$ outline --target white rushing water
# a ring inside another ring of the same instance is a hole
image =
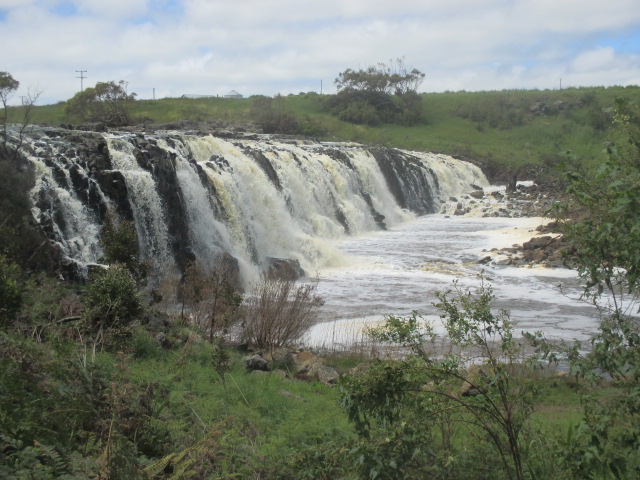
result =
[[[379,325],[386,315],[409,315],[414,309],[426,318],[438,323],[440,312],[432,305],[436,301],[435,292],[451,289],[455,280],[461,287],[475,289],[480,285],[480,273],[486,284],[492,286],[496,299],[496,307],[506,309],[515,325],[515,331],[541,331],[551,338],[570,340],[587,338],[595,331],[598,321],[598,311],[590,304],[579,298],[582,291],[575,272],[567,269],[527,268],[511,266],[487,266],[476,263],[493,247],[501,248],[528,240],[541,219],[515,218],[450,217],[442,215],[427,215],[385,231],[350,239],[339,243],[338,248],[346,256],[342,267],[325,269],[319,272],[319,292],[326,300],[320,323],[312,328],[305,339],[306,344],[317,346],[349,345],[361,340],[363,327]]]
[[[140,167],[135,158],[133,146],[125,140],[115,137],[106,137],[110,148],[110,155],[114,168],[123,174],[128,190],[137,232],[141,246],[141,251],[144,258],[151,261],[156,271],[164,271],[170,269],[173,262],[169,249],[169,237],[162,207],[162,200],[156,191],[154,179],[150,173]]]
[[[53,231],[52,240],[59,246],[66,257],[76,262],[79,268],[85,275],[88,271],[88,265],[97,263],[103,252],[99,240],[98,233],[100,229],[96,216],[71,188],[72,182],[70,171],[71,167],[87,184],[91,184],[101,196],[100,187],[91,179],[88,179],[77,157],[61,155],[57,144],[38,142],[33,145],[33,152],[24,154],[33,166],[35,183],[34,187],[30,192],[33,216],[38,222],[49,225]],[[46,154],[48,163],[40,156]]]
[[[502,248],[527,241],[539,220],[531,219],[490,218],[417,214],[439,210],[441,204],[456,209],[458,201],[447,201],[479,186],[491,190],[480,168],[444,155],[374,148],[353,144],[327,144],[262,137],[228,139],[171,132],[156,135],[104,134],[112,170],[120,173],[127,188],[118,187],[118,180],[99,174],[100,147],[90,157],[80,155],[71,140],[41,131],[27,141],[30,161],[35,171],[35,185],[31,192],[34,218],[43,225],[68,259],[77,263],[82,273],[103,254],[99,239],[102,214],[124,200],[134,220],[143,258],[152,262],[157,277],[172,271],[180,259],[194,259],[207,269],[222,252],[236,259],[246,286],[263,273],[271,258],[296,259],[309,276],[319,275],[319,293],[326,301],[320,323],[309,332],[306,341],[319,346],[358,341],[363,326],[379,324],[386,315],[407,315],[414,310],[437,323],[436,292],[450,289],[455,279],[462,288],[478,288],[480,273],[495,292],[497,306],[508,310],[517,330],[542,331],[549,337],[583,340],[595,331],[599,318],[597,309],[579,298],[582,291],[574,272],[562,269],[523,268],[477,264],[492,247]],[[484,199],[474,203],[478,213],[487,206]]]

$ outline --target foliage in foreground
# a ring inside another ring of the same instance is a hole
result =
[[[586,281],[585,294],[601,311],[601,321],[597,332],[591,337],[587,355],[579,342],[564,346],[558,353],[568,359],[573,374],[592,383],[605,376],[619,386],[621,394],[604,402],[584,397],[584,418],[567,443],[567,460],[576,476],[598,478],[638,478],[640,474],[640,351],[640,320],[638,306],[640,285],[640,106],[621,100],[616,103],[615,122],[623,141],[608,148],[606,161],[593,171],[568,171],[568,190],[574,202],[559,214],[565,236],[577,252],[580,275]],[[553,361],[557,356],[539,336],[536,340],[541,351]]]
[[[0,477],[11,479],[126,479],[289,478],[298,478],[293,457],[327,438],[340,443],[351,437],[346,420],[337,408],[335,395],[326,387],[287,379],[276,375],[256,376],[245,373],[241,356],[232,352],[227,389],[223,388],[213,365],[214,347],[195,332],[177,325],[167,334],[182,344],[172,350],[163,349],[147,332],[136,331],[128,347],[118,353],[98,352],[94,355],[80,343],[64,341],[65,329],[56,332],[57,340],[41,343],[12,334],[0,333]]]
[[[540,466],[529,461],[525,439],[531,435],[531,426],[528,421],[532,411],[535,388],[522,363],[522,347],[513,336],[512,326],[505,311],[492,311],[492,290],[482,284],[476,295],[456,287],[454,291],[440,294],[438,303],[452,351],[443,357],[434,345],[435,335],[433,325],[418,318],[415,312],[408,318],[388,317],[384,326],[369,332],[374,339],[400,345],[410,352],[405,360],[376,361],[365,374],[347,379],[342,385],[342,402],[362,439],[360,466],[363,478],[463,478],[464,472],[472,478],[482,478],[483,474],[479,465],[468,464],[464,451],[456,441],[457,435],[482,444],[496,460],[491,478],[525,479],[527,473]]]
[[[577,252],[580,274],[586,281],[585,296],[599,306],[603,317],[586,351],[579,342],[555,347],[539,335],[524,335],[539,353],[524,364],[518,362],[524,345],[515,340],[510,323],[503,312],[492,313],[490,291],[481,287],[477,296],[459,290],[453,299],[447,292],[438,296],[444,326],[452,346],[461,348],[447,355],[429,353],[428,347],[434,333],[429,323],[420,324],[415,314],[408,318],[388,317],[385,327],[372,331],[372,337],[408,348],[410,353],[406,360],[377,361],[364,373],[344,380],[342,401],[360,437],[359,471],[362,478],[557,478],[634,479],[640,477],[640,321],[638,315],[640,256],[640,116],[638,107],[621,101],[617,104],[615,120],[625,142],[609,148],[606,161],[593,172],[568,172],[568,190],[574,202],[566,207],[570,215],[562,218],[565,236]],[[535,367],[542,358],[565,362],[576,379],[594,387],[605,381],[616,387],[616,395],[606,396],[582,395],[582,419],[560,436],[546,438],[538,434],[530,418],[535,405],[536,382],[526,373],[525,365]],[[501,475],[494,461],[489,469],[482,469],[477,456],[483,446],[491,459],[501,459]],[[474,439],[474,447],[461,449],[452,433],[465,426],[465,440]],[[476,366],[464,368],[472,359]]]

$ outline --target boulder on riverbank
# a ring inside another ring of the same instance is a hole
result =
[[[264,354],[258,353],[253,353],[245,358],[245,367],[248,373],[271,372],[294,372],[293,378],[300,380],[314,380],[327,385],[334,385],[338,380],[340,375],[334,368],[324,365],[324,359],[308,351],[297,351],[285,348],[280,348],[271,353]]]
[[[549,182],[538,184],[531,182],[520,182],[514,191],[507,193],[505,189],[498,187],[486,188],[482,190],[476,189],[468,195],[450,199],[443,206],[440,212],[455,215],[514,218],[527,217],[545,217],[555,204],[563,200],[564,194],[560,185],[555,182]],[[477,263],[485,265],[542,266],[550,268],[572,268],[574,264],[574,251],[567,243],[559,231],[559,226],[556,221],[544,223],[531,232],[531,238],[519,244],[500,249],[494,249],[478,259]]]

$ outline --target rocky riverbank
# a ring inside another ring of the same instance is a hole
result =
[[[557,222],[552,220],[554,206],[563,201],[564,195],[561,187],[556,183],[519,182],[513,191],[508,192],[504,186],[478,187],[468,195],[457,198],[452,197],[442,207],[440,213],[447,215],[515,218],[528,217],[539,219],[537,227],[528,229],[525,236],[526,240],[522,238],[523,231],[518,232],[522,243],[515,243],[510,246],[485,251],[486,255],[479,259],[478,264],[511,265],[526,267],[540,266],[550,268],[570,268],[574,267],[573,250],[564,239]]]

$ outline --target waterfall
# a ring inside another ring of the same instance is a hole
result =
[[[143,169],[136,160],[134,145],[125,139],[116,137],[107,137],[113,170],[120,172],[124,177],[129,195],[129,200],[131,208],[143,258],[151,262],[156,272],[160,272],[173,264],[169,248],[169,236],[161,199],[156,189],[156,185],[152,173]]]
[[[274,258],[297,261],[305,272],[312,274],[320,268],[340,261],[332,240],[394,226],[423,214],[435,213],[447,198],[470,191],[472,184],[486,185],[487,181],[479,168],[447,156],[343,143],[325,143],[260,136],[230,138],[165,131],[152,134],[95,134],[60,132],[48,129],[27,140],[29,147],[28,160],[35,166],[36,182],[31,192],[35,220],[50,227],[47,231],[69,258],[84,266],[98,261],[102,253],[98,234],[107,209],[134,222],[143,258],[151,262],[157,275],[192,261],[198,262],[206,269],[212,269],[222,253],[235,258],[245,280],[253,278],[266,269]]]
[[[81,276],[86,276],[90,265],[98,263],[103,253],[99,240],[100,222],[100,206],[107,201],[96,181],[88,175],[86,163],[80,158],[74,150],[54,139],[37,139],[31,139],[30,148],[26,148],[24,154],[31,165],[34,175],[34,186],[30,192],[33,217],[43,230],[62,252],[64,260],[75,264]]]

